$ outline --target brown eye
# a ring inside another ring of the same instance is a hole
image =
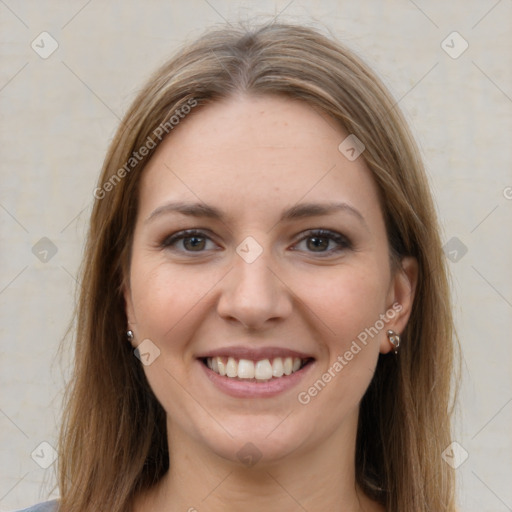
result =
[[[205,244],[206,246],[205,237],[192,236],[190,237],[185,237],[181,240],[183,240],[183,246],[188,250],[195,251],[199,251],[205,248]]]
[[[313,230],[300,240],[297,246],[305,242],[306,252],[316,253],[322,256],[328,256],[341,251],[351,249],[352,245],[348,238],[339,233],[328,230]]]
[[[161,247],[178,252],[193,253],[191,252],[200,253],[213,248],[208,246],[209,241],[211,245],[215,246],[214,242],[206,234],[201,231],[193,230],[186,230],[174,234],[165,238],[161,243]]]
[[[315,237],[310,237],[306,240],[308,240],[307,244],[308,248],[315,252],[322,251],[324,251],[329,245],[330,240],[325,237],[321,237],[313,236]]]

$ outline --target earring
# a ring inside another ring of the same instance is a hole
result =
[[[134,336],[133,331],[129,330],[126,333],[127,340],[130,342],[132,342],[134,338]]]
[[[388,330],[387,333],[388,338],[389,342],[393,345],[394,349],[394,353],[396,354],[398,353],[398,349],[400,345],[400,335],[396,333],[396,332],[392,330]]]

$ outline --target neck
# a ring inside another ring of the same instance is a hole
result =
[[[229,512],[241,510],[248,512],[262,511],[305,510],[309,512],[322,512],[326,510],[344,512],[383,512],[383,508],[368,499],[356,485],[354,463],[357,416],[347,421],[346,428],[337,431],[321,445],[307,451],[296,450],[288,456],[278,461],[256,463],[252,468],[238,462],[227,460],[198,445],[186,433],[168,425],[168,433],[170,450],[170,470],[135,509],[138,512],[152,511],[165,512],[180,510],[191,512]]]

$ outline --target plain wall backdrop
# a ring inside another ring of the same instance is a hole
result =
[[[64,382],[69,370],[56,359],[56,350],[70,320],[74,304],[76,281],[94,189],[107,148],[120,119],[143,82],[182,44],[193,39],[213,24],[249,19],[291,21],[314,25],[327,34],[329,30],[368,62],[386,82],[410,123],[422,151],[438,209],[452,277],[455,313],[463,358],[463,383],[452,450],[447,452],[447,461],[458,466],[460,505],[462,512],[499,512],[512,511],[512,268],[512,0],[435,1],[411,0],[266,0],[248,3],[223,0],[157,1],[30,1],[0,0],[0,184],[0,330],[1,334],[0,427],[0,510],[5,511],[45,500],[54,481],[54,455]]]

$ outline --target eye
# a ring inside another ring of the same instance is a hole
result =
[[[162,241],[161,246],[163,248],[170,248],[182,252],[202,252],[208,248],[213,249],[213,247],[207,247],[209,242],[215,246],[217,245],[203,232],[199,230],[186,230],[174,234],[167,237]]]
[[[353,248],[351,242],[343,235],[333,231],[321,229],[311,230],[301,239],[295,245],[293,250],[304,250],[326,256],[345,250]],[[163,248],[169,249],[180,252],[193,253],[201,253],[210,250],[214,250],[218,247],[204,231],[193,229],[178,232],[166,237],[159,245]],[[301,243],[305,245],[305,249],[300,247]]]
[[[305,241],[306,251],[312,252],[329,255],[333,254],[333,253],[352,248],[352,244],[345,236],[333,231],[327,230],[320,229],[316,230],[312,230],[308,232],[307,236],[303,237],[296,246],[298,246]]]

